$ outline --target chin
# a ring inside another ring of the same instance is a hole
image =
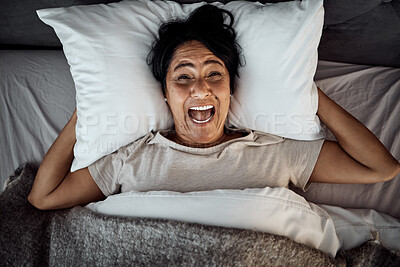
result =
[[[190,146],[191,145],[205,145],[214,143],[220,139],[224,132],[224,123],[221,128],[220,120],[218,120],[218,116],[214,116],[209,122],[200,124],[193,121],[187,115],[185,122],[185,126],[180,128],[186,130],[176,134],[185,138],[180,138],[186,140],[186,144]]]
[[[219,135],[221,135],[220,131],[214,130],[217,128],[213,127],[211,130],[209,127],[205,127],[202,129],[196,129],[196,132],[197,133],[193,134],[191,139],[195,142],[201,144],[205,144],[212,143],[216,141],[222,136]],[[198,132],[201,131],[200,133]]]

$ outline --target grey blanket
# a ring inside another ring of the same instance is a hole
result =
[[[387,250],[377,243],[369,242],[356,249],[340,252],[335,259],[317,250],[295,242],[285,237],[253,231],[209,226],[166,220],[113,217],[96,214],[82,206],[60,211],[40,211],[31,206],[26,199],[37,169],[28,163],[16,170],[14,175],[9,178],[7,187],[0,196],[0,266],[177,266],[336,266],[400,266],[400,255]]]

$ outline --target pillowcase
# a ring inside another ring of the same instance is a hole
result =
[[[345,209],[341,207],[326,205],[320,205],[331,217],[334,223],[337,235],[340,241],[342,250],[346,250],[355,248],[370,240],[376,240],[385,247],[390,250],[395,250],[400,251],[400,221],[386,214],[378,212],[372,209]]]
[[[174,220],[218,226],[254,230],[288,237],[297,242],[305,244],[323,251],[334,258],[341,245],[335,231],[335,227],[331,218],[324,210],[314,204],[308,202],[303,198],[287,188],[271,188],[267,187],[262,189],[224,190],[217,190],[183,193],[167,191],[157,191],[141,192],[133,191],[110,196],[106,200],[90,204],[86,207],[96,212],[108,215],[170,219]]]
[[[76,141],[71,171],[86,167],[100,158],[143,136],[152,130],[166,129],[173,126],[172,116],[164,100],[160,84],[154,79],[150,70],[146,63],[146,58],[161,23],[179,17],[186,17],[191,11],[205,3],[187,4],[181,5],[175,2],[163,1],[129,0],[116,3],[38,10],[37,13],[42,21],[53,27],[62,44],[75,83],[78,121],[76,128]],[[240,78],[236,81],[237,87],[231,103],[227,124],[240,128],[249,128],[296,139],[311,140],[321,138],[319,121],[316,115],[318,96],[313,80],[317,62],[317,48],[321,35],[323,20],[322,0],[307,0],[272,4],[264,4],[242,1],[234,1],[224,5],[220,3],[214,4],[232,12],[235,17],[235,27],[245,60],[245,66],[239,70]]]

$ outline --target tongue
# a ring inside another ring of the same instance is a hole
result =
[[[211,110],[213,109],[208,109],[206,110],[201,111],[199,110],[189,110],[189,116],[194,119],[198,121],[204,121],[211,117]]]

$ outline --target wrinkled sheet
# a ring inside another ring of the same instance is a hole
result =
[[[2,185],[16,167],[25,162],[39,163],[71,115],[75,107],[75,93],[73,81],[65,57],[61,51],[13,51],[1,50],[0,55],[0,183]],[[400,157],[400,69],[396,68],[366,66],[319,61],[317,72],[315,79],[318,86],[341,105],[373,131],[399,161]],[[312,184],[306,193],[298,192],[311,202],[350,208],[367,208],[386,213],[400,219],[400,176],[388,182],[368,185],[342,185]],[[332,139],[332,135],[328,133],[327,137]]]
[[[376,67],[319,61],[318,69],[315,78],[317,86],[371,130],[381,141],[398,161],[400,157],[400,68]],[[374,209],[400,219],[400,174],[393,179],[383,183],[349,185],[327,184],[312,184],[306,193],[293,189],[298,193],[302,195],[309,201],[320,204],[325,204],[349,208],[363,208]],[[327,135],[327,139],[334,139],[333,135],[325,128]]]
[[[50,146],[66,123],[75,108],[75,90],[73,80],[65,57],[61,51],[14,51],[0,50],[0,185],[2,192],[4,182],[20,164],[28,161],[39,164]]]

